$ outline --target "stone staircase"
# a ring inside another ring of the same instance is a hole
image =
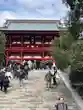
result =
[[[44,79],[45,71],[33,71],[28,74],[30,74],[29,76],[29,80],[25,80],[24,83],[25,84],[21,87],[19,86],[19,82],[16,80],[12,80],[12,87],[10,88],[9,89],[7,94],[5,94],[2,92],[0,92],[0,110],[55,110],[54,106],[56,101],[56,97],[59,95],[65,96],[64,97],[67,102],[68,102],[69,110],[78,110],[77,106],[76,106],[75,102],[72,97],[70,92],[69,91],[65,86],[63,82],[61,80],[61,84],[55,88],[48,90],[45,88],[45,84]]]

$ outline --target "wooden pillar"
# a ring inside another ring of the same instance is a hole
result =
[[[44,56],[44,51],[43,53],[43,58]]]
[[[34,47],[35,45],[35,35],[33,36],[34,42]]]
[[[21,47],[23,47],[23,36],[21,36]]]
[[[45,41],[45,35],[44,37],[44,43]]]
[[[42,41],[42,45],[44,48],[44,35]]]
[[[31,46],[31,35],[29,35],[30,39],[30,48]]]
[[[52,36],[52,40],[54,40],[54,36]]]
[[[23,60],[23,50],[21,50],[21,64]]]
[[[23,50],[23,36],[20,36],[21,44],[21,54],[20,52],[21,56],[21,64],[23,60],[22,56],[23,58],[22,54]]]
[[[8,63],[8,51],[6,51],[6,56],[5,54],[6,60],[6,67]]]
[[[5,47],[10,47],[10,42],[9,37],[10,36],[6,35],[6,40]]]
[[[12,41],[11,43],[12,39],[11,41],[11,36],[9,36],[9,41],[10,39],[9,43],[10,41],[10,49],[11,47]]]

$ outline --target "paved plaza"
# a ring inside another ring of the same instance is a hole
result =
[[[24,80],[24,84],[21,88],[18,81],[19,80],[12,80],[12,85],[11,83],[12,87],[7,91],[10,91],[6,94],[5,94],[2,92],[0,92],[0,110],[55,110],[54,107],[56,100],[57,96],[60,95],[64,96],[66,102],[67,100],[68,104],[69,109],[67,110],[80,110],[77,107],[75,102],[71,95],[71,94],[68,89],[67,89],[62,81],[60,81],[60,84],[56,87],[49,90],[46,89],[45,84],[44,78],[46,71],[40,71],[42,70],[36,71],[37,70],[29,72],[29,79],[25,81]]]

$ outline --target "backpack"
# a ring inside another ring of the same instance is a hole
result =
[[[51,73],[47,73],[45,76],[45,79],[48,81],[52,80],[51,79],[52,74]]]
[[[62,103],[64,104],[62,104],[60,103],[56,105],[56,110],[68,110],[68,108],[67,104]]]

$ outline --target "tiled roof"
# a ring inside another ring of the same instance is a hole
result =
[[[46,31],[44,30],[49,31],[49,30],[58,31],[59,30],[58,25],[59,23],[60,25],[60,21],[58,20],[7,20],[5,24],[3,29],[1,30],[22,30],[20,31],[25,30],[35,30],[33,31],[38,30],[44,31],[42,30]]]

